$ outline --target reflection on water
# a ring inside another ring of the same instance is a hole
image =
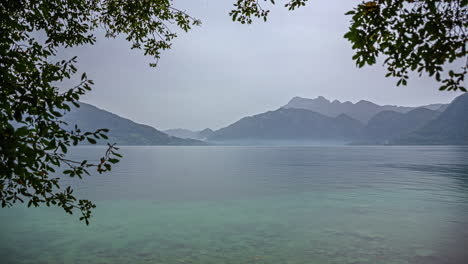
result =
[[[112,173],[94,176],[80,182],[66,181],[74,186],[81,195],[95,200],[98,205],[91,226],[87,227],[57,209],[27,209],[20,207],[0,210],[0,257],[7,263],[246,263],[392,263],[467,264],[468,223],[468,147],[395,147],[323,146],[316,147],[123,147],[124,159]],[[97,146],[75,149],[74,156],[80,158],[101,151]]]

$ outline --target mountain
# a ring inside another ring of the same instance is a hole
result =
[[[207,128],[203,130],[198,132],[199,138],[201,139],[205,139],[209,138],[213,136],[214,132],[212,129],[208,128]]]
[[[447,108],[449,104],[432,104],[428,105],[422,106],[421,107],[431,110],[436,111],[442,113],[440,112],[444,112]]]
[[[80,103],[80,108],[74,108],[63,117],[63,121],[67,122],[69,128],[73,128],[75,124],[83,131],[93,131],[99,128],[106,128],[110,130],[108,134],[109,138],[108,140],[98,141],[98,144],[104,144],[107,142],[116,143],[120,145],[203,145],[206,143],[196,140],[186,139],[170,136],[152,127],[136,123],[128,119],[123,118],[115,114],[98,108],[92,105],[84,103]]]
[[[366,124],[371,118],[380,112],[385,111],[392,111],[402,113],[406,113],[416,108],[412,107],[408,107],[389,105],[384,105],[382,106],[368,101],[362,100],[356,103],[352,103],[348,101],[344,102],[341,102],[337,100],[331,101],[319,95],[316,99],[312,99],[297,97],[292,98],[283,108],[292,108],[305,109],[317,112],[330,117],[335,117],[341,114],[345,114]],[[444,106],[443,104],[431,104],[433,105],[422,106],[431,110],[437,110]]]
[[[447,107],[447,109],[436,118],[424,126],[417,130],[392,141],[393,144],[431,144],[464,145],[468,145],[468,92],[458,97]]]
[[[354,104],[348,101],[343,103],[337,100],[331,101],[319,95],[316,99],[312,99],[297,97],[292,98],[284,108],[295,108],[311,110],[331,117],[335,117],[341,114],[346,114],[353,118],[358,120],[366,124],[374,115],[382,111],[408,112],[413,108],[387,105],[385,106],[381,106],[368,101],[362,100]]]
[[[362,101],[355,104],[349,102],[329,101],[322,97],[315,99],[294,99],[287,105],[295,107],[287,107],[244,118],[224,128],[214,131],[208,128],[201,131],[192,131],[184,129],[177,129],[167,130],[168,134],[146,125],[139,124],[88,104],[80,103],[81,108],[74,108],[62,118],[68,123],[70,128],[76,124],[84,131],[93,131],[99,128],[109,128],[109,140],[98,141],[98,143],[114,142],[120,145],[206,145],[207,143],[196,139],[208,140],[217,142],[243,140],[263,140],[267,141],[290,140],[301,142],[308,140],[333,141],[351,141],[369,144],[413,144],[417,145],[430,144],[468,144],[468,94],[457,97],[450,105],[436,104],[418,108],[391,106],[379,106],[370,102]],[[377,112],[364,124],[351,116],[370,115],[364,111]],[[314,111],[301,108],[312,106],[323,112],[327,111],[328,115]],[[350,114],[338,113],[338,109],[345,110],[346,106],[349,110]],[[383,109],[391,108],[399,110],[397,111]],[[302,105],[298,102],[308,103]],[[338,106],[334,108],[329,105]]]
[[[413,132],[422,127],[439,116],[440,112],[423,108],[417,108],[406,113],[401,113],[393,111],[384,111],[380,112],[370,119],[364,130],[363,136],[368,143],[383,143],[403,135]]]
[[[359,137],[364,125],[358,121],[344,114],[334,117],[329,117],[319,113],[304,109],[286,108],[281,108],[275,111],[271,111],[253,116],[243,118],[227,127],[215,131],[209,140],[219,141],[236,140],[300,140],[348,140]]]
[[[168,129],[163,132],[169,135],[181,138],[193,139],[200,140],[204,140],[208,138],[213,134],[213,130],[207,128],[201,131],[194,131],[186,129],[180,129],[182,128],[177,129]]]
[[[416,108],[386,105],[382,106],[363,100],[355,104],[348,102],[342,103],[336,100],[331,102],[323,97],[319,97],[315,99],[308,99],[295,97],[283,108],[244,118],[226,127],[213,132],[207,137],[209,141],[220,142],[238,141],[238,143],[261,140],[267,142],[295,140],[293,141],[351,141],[357,144],[401,144],[396,140],[403,140],[405,136],[412,135],[408,142],[412,142],[414,138],[422,137],[413,133],[429,133],[425,130],[436,131],[436,125],[427,126],[438,120],[449,119],[457,113],[464,110],[461,103],[457,103],[460,99],[449,105],[439,104],[434,104]],[[467,122],[459,119],[455,121],[443,121],[455,124]],[[459,105],[455,111],[453,105]],[[310,108],[318,111],[309,110],[304,108]],[[359,117],[361,121],[353,117]],[[434,132],[437,136],[440,132]],[[455,142],[461,142],[458,138]],[[451,113],[449,118],[447,113]]]
[[[184,129],[179,128],[175,129],[171,129],[165,130],[163,132],[167,134],[175,137],[184,138],[195,139],[199,139],[199,133],[195,131],[192,131],[188,129]]]

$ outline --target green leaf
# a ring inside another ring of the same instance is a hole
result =
[[[20,137],[25,136],[29,134],[29,130],[28,127],[24,126],[19,128],[16,130],[16,135]]]
[[[108,161],[113,164],[115,164],[119,162],[119,160],[118,159],[110,158]]]

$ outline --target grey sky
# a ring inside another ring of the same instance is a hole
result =
[[[331,1],[313,0],[305,7],[291,13],[280,5],[274,8],[267,24],[257,20],[252,26],[233,23],[228,14],[234,0],[176,0],[175,4],[201,20],[203,24],[186,34],[180,34],[170,51],[164,52],[157,68],[149,68],[150,58],[143,57],[139,51],[129,50],[130,45],[123,39],[110,40],[99,37],[96,45],[77,48],[68,52],[78,55],[80,66],[96,84],[92,92],[85,96],[84,101],[138,122],[154,126],[159,129],[177,128],[202,129],[208,127],[216,129],[227,125],[245,116],[275,109],[287,103],[290,98],[297,96],[313,98],[322,95],[329,99],[348,100],[353,102],[364,99],[380,104],[417,105],[449,102],[460,93],[437,91],[438,84],[429,79],[411,79],[407,87],[395,87],[396,80],[384,77],[385,69],[379,66],[357,69],[351,58],[353,54],[349,43],[342,38],[349,24],[349,18],[343,14],[360,1],[339,0]]]

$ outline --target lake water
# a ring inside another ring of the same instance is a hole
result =
[[[221,264],[226,263],[277,264],[344,264],[359,263],[380,264],[464,264],[468,263],[468,147],[443,146],[423,147],[347,146],[287,147],[122,147],[124,158],[111,173],[89,177],[79,182],[66,181],[74,186],[79,197],[93,199],[97,205],[89,227],[78,221],[78,215],[66,215],[61,209],[44,207],[29,209],[22,205],[0,210],[0,263],[102,263]],[[71,154],[76,158],[87,158],[102,153],[102,147],[80,147]]]

